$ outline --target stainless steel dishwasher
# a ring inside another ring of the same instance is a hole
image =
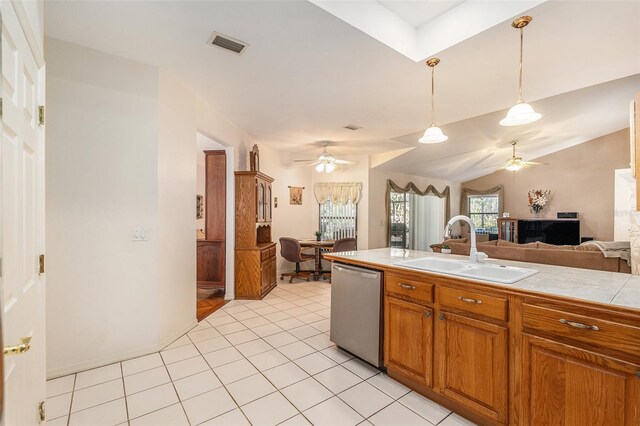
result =
[[[382,367],[382,317],[381,312],[382,294],[381,290],[382,280],[382,272],[333,262],[331,273],[331,304],[330,339],[339,347],[344,349],[376,367]]]

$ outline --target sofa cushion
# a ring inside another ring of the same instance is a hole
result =
[[[451,238],[444,241],[444,244],[455,243],[467,243],[469,239],[465,238],[461,238],[455,239]]]
[[[537,243],[539,249],[543,249],[564,250],[574,250],[575,246],[571,245],[556,245],[540,242]]]
[[[539,243],[535,242],[528,243],[522,244],[516,243],[505,240],[498,240],[497,245],[497,246],[502,247],[509,247],[530,248],[537,248]]]
[[[584,245],[574,246],[574,250],[579,251],[600,251],[600,250],[597,246],[590,244],[588,245]]]

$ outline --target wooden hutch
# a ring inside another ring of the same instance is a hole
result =
[[[197,239],[197,286],[204,289],[219,290],[224,294],[226,278],[225,274],[226,260],[226,158],[224,150],[205,151],[205,179],[204,216],[205,222],[204,239]]]
[[[261,299],[276,286],[276,245],[272,240],[271,232],[272,212],[272,178],[262,173],[254,171],[237,171],[235,175],[235,297],[242,299]]]

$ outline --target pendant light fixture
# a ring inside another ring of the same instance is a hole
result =
[[[431,125],[425,132],[423,136],[419,140],[419,142],[425,144],[434,144],[446,141],[448,137],[444,135],[441,129],[435,125],[435,110],[434,103],[435,81],[435,67],[441,61],[437,58],[431,58],[426,61],[426,65],[431,68],[432,73],[431,78],[431,119],[432,117]]]
[[[531,22],[532,18],[531,16],[522,16],[512,22],[512,27],[520,30],[520,50],[519,73],[519,84],[518,101],[508,112],[506,117],[499,122],[503,126],[516,126],[528,124],[536,121],[540,119],[542,115],[534,111],[531,105],[525,102],[524,102],[522,94],[523,88],[523,48],[524,28]]]

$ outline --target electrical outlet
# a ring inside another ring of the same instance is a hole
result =
[[[132,231],[132,241],[147,241],[148,239],[147,230],[143,227],[134,227]]]

